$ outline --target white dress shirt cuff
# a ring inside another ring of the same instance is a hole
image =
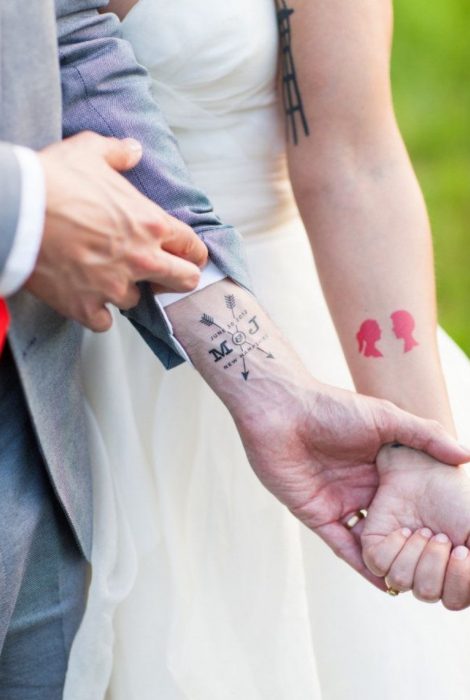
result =
[[[213,262],[209,260],[209,261],[201,273],[199,284],[193,291],[186,293],[164,293],[156,295],[156,298],[160,306],[163,308],[201,290],[214,283],[225,279],[226,277]]]
[[[33,271],[41,245],[44,226],[46,199],[45,177],[39,158],[34,151],[23,147],[15,146],[14,151],[20,165],[21,177],[21,193],[20,208],[17,229],[14,241],[3,270],[0,276],[0,296],[6,297],[12,295],[21,288]]]
[[[180,355],[190,364],[192,364],[186,352],[174,335],[173,328],[171,323],[165,311],[165,307],[170,305],[213,284],[226,278],[226,277],[212,261],[210,261],[202,271],[200,281],[196,289],[188,293],[164,293],[155,295],[155,299],[161,310],[168,330],[172,337],[174,343],[178,350]]]

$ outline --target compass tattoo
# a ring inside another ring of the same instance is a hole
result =
[[[250,374],[250,361],[249,357],[252,352],[263,354],[266,360],[275,359],[273,354],[262,345],[268,340],[268,335],[264,334],[257,319],[256,315],[250,317],[248,310],[243,308],[239,308],[234,294],[225,295],[225,305],[230,315],[224,322],[217,322],[213,316],[203,313],[199,322],[211,330],[210,340],[217,344],[207,351],[212,356],[214,363],[223,363],[224,370],[237,366],[244,381],[248,382]]]
[[[302,130],[305,136],[309,136],[309,128],[298,83],[293,54],[292,50],[290,17],[295,11],[288,7],[285,0],[276,0],[276,5],[280,42],[282,73],[282,85],[283,99],[286,116],[286,132],[287,140],[291,139],[296,146],[299,140],[299,130]]]

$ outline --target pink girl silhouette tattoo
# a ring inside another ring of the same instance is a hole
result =
[[[372,319],[368,319],[363,322],[356,336],[359,348],[359,353],[364,355],[366,357],[383,357],[383,355],[376,346],[376,343],[381,339],[382,335],[380,327],[377,321]]]
[[[391,318],[393,322],[393,331],[397,339],[404,339],[404,354],[410,351],[419,344],[412,335],[415,328],[415,322],[413,316],[408,312],[404,310],[398,310],[391,314]]]

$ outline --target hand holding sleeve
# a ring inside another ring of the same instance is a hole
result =
[[[106,4],[98,1],[75,3],[58,0],[58,24],[64,113],[64,137],[88,129],[106,136],[132,137],[142,142],[144,155],[140,164],[126,175],[138,189],[168,212],[193,228],[207,245],[211,258],[221,271],[242,286],[249,287],[249,281],[239,235],[232,227],[223,225],[214,213],[211,205],[206,196],[192,183],[174,138],[150,93],[148,74],[137,62],[129,43],[121,39],[119,22],[113,14],[99,15],[95,8]],[[181,360],[149,285],[143,284],[141,304],[126,314],[159,357],[168,368],[179,364]],[[91,4],[95,9],[77,9]]]

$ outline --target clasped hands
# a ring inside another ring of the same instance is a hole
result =
[[[251,419],[238,422],[250,462],[261,481],[298,519],[322,538],[337,555],[382,590],[412,591],[418,599],[429,602],[441,600],[448,609],[459,610],[470,605],[470,496],[470,479],[463,466],[454,466],[470,460],[470,452],[456,443],[437,422],[416,417],[387,402],[312,382],[304,378],[301,385],[282,388],[282,398],[277,396],[270,411],[269,424]],[[350,530],[346,525],[352,514],[362,509],[368,510],[367,517]],[[396,441],[404,447],[391,447]]]

